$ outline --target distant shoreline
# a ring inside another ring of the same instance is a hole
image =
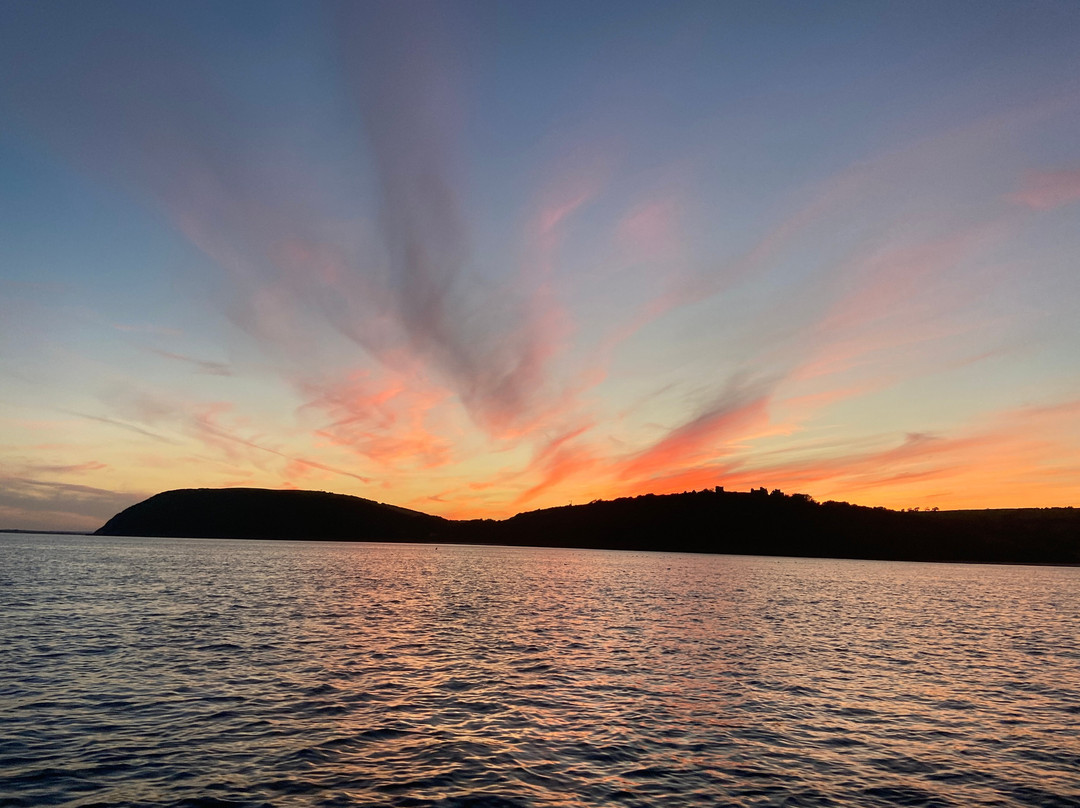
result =
[[[906,559],[811,555],[784,555],[761,553],[749,553],[676,550],[657,548],[636,548],[632,549],[604,548],[570,545],[539,545],[470,541],[442,541],[413,539],[399,540],[377,539],[265,538],[245,537],[155,536],[115,535],[68,531],[0,530],[0,534],[59,535],[140,539],[151,541],[166,539],[206,541],[298,542],[346,544],[417,545],[421,546],[484,547],[519,549],[593,550],[601,552],[658,553],[674,553],[692,555],[718,555],[738,557],[817,560],[856,561],[925,564],[945,564],[991,566],[1020,566],[1080,568],[1080,561],[1012,561],[1006,560],[986,561],[962,559]]]
[[[112,517],[96,534],[140,537],[360,541],[550,547],[904,561],[1064,565],[1080,565],[1080,511],[1070,508],[939,511],[894,511],[835,502],[818,503],[808,496],[757,489],[746,493],[717,489],[666,495],[650,495],[531,511],[503,520],[478,519],[457,521],[355,497],[323,492],[233,488],[175,490],[156,495]]]

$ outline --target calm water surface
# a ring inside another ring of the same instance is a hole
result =
[[[1080,569],[919,564],[508,548],[23,536],[0,536],[0,802],[9,805],[367,805],[412,806],[779,805],[1080,806]]]

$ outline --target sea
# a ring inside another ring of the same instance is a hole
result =
[[[1080,806],[1080,568],[912,563],[479,546],[130,538],[11,534],[0,536],[0,805],[9,806],[803,806]]]

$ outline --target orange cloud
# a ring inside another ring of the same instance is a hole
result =
[[[737,444],[768,430],[765,396],[756,396],[732,406],[711,410],[676,428],[649,448],[619,460],[598,454],[590,447],[568,441],[553,449],[548,465],[537,464],[547,474],[519,502],[543,493],[580,499],[695,490],[721,485],[738,491],[761,486],[811,494],[820,500],[835,499],[887,507],[936,506],[947,508],[1025,507],[1075,504],[1080,480],[1080,401],[1007,410],[982,419],[981,424],[950,434],[909,433],[892,442],[880,436],[796,444],[763,454]],[[574,480],[572,489],[560,489],[560,484]]]
[[[544,445],[527,468],[501,480],[504,487],[528,478],[537,478],[516,497],[514,504],[532,501],[543,494],[558,496],[556,492],[573,480],[574,489],[566,492],[574,499],[642,493],[653,490],[673,490],[684,478],[700,476],[699,464],[712,465],[718,457],[738,453],[738,442],[757,436],[768,428],[767,406],[770,398],[755,385],[742,387],[736,383],[703,412],[669,431],[666,435],[640,451],[613,455],[594,442],[583,438],[594,427],[591,423],[566,431]],[[711,479],[715,485],[715,470]]]
[[[756,395],[746,400],[728,394],[705,412],[668,433],[665,437],[622,464],[620,478],[627,479],[656,476],[661,473],[691,465],[732,452],[731,444],[748,430],[759,428],[767,421],[767,407],[769,400],[768,395]]]
[[[330,422],[318,428],[316,433],[333,443],[391,468],[412,467],[430,469],[451,462],[452,443],[447,439],[437,436],[428,427],[428,421],[437,407],[449,398],[449,391],[403,375],[387,375],[380,384],[373,384],[366,373],[358,373],[342,383],[330,384],[310,382],[303,385],[310,398],[301,410],[316,410],[330,418]]]
[[[763,485],[802,490],[819,498],[844,499],[859,503],[900,507],[933,503],[948,508],[1018,507],[1074,504],[1080,485],[1080,464],[1073,460],[1080,452],[1080,402],[1071,401],[1055,405],[1023,408],[1001,412],[985,420],[984,425],[953,435],[908,434],[897,445],[847,454],[831,452],[794,461],[763,465],[748,464],[727,474],[722,482],[737,487]]]
[[[532,500],[541,493],[598,465],[601,459],[589,448],[576,444],[579,438],[591,429],[591,423],[576,428],[558,436],[549,442],[538,453],[524,474],[539,471],[542,475],[539,481],[521,493],[514,502],[520,503]]]

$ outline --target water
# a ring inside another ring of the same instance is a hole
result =
[[[485,547],[6,536],[0,540],[0,802],[9,805],[189,805],[584,806],[777,805],[1080,806],[1080,568],[999,567]]]

